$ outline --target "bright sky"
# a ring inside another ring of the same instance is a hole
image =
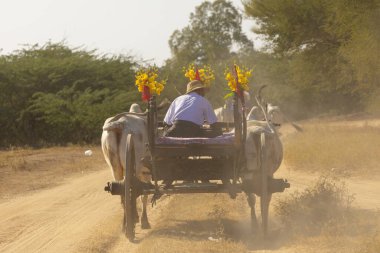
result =
[[[181,29],[188,24],[190,13],[204,0],[65,0],[0,0],[3,11],[0,16],[0,44],[1,54],[7,54],[21,48],[23,44],[43,44],[50,40],[54,42],[65,40],[69,46],[84,46],[88,49],[98,49],[99,53],[122,54],[133,55],[160,65],[171,55],[168,43],[169,38],[175,29]],[[246,20],[243,23],[243,29],[249,38],[256,39],[255,35],[250,30],[254,22]],[[231,0],[238,9],[242,10],[241,0]],[[255,46],[260,46],[260,41],[256,41]]]

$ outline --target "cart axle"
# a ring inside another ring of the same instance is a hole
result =
[[[124,195],[124,180],[120,180],[122,181],[117,181],[107,182],[107,184],[104,188],[104,190],[110,193],[112,194],[110,195]]]
[[[231,193],[231,189],[235,193],[247,192],[248,193],[254,193],[260,195],[260,189],[261,185],[259,181],[245,181],[241,184],[239,183],[235,185],[235,186],[231,184],[229,185],[221,183],[191,183],[175,184],[171,186],[166,189],[159,189],[162,194],[170,194],[213,193]],[[290,187],[290,184],[284,179],[278,179],[268,178],[268,190],[270,193],[283,192],[285,189]],[[106,191],[114,195],[124,195],[124,180],[116,181],[108,182],[104,189]],[[155,194],[155,189],[149,184],[140,183],[138,189],[142,189],[138,192],[141,194]],[[137,186],[137,183],[134,184]]]

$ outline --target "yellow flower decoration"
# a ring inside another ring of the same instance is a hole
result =
[[[157,81],[158,75],[158,68],[156,67],[150,67],[148,68],[144,68],[137,71],[135,78],[136,78],[135,85],[138,87],[138,91],[142,93],[143,95],[143,99],[145,100],[149,100],[150,96],[153,95],[160,95],[166,83],[166,80]]]
[[[247,80],[251,77],[252,73],[252,70],[249,70],[245,67],[241,67],[241,69],[238,65],[234,64],[234,69],[231,70],[227,68],[225,72],[225,78],[228,82],[228,85],[231,90],[231,91],[236,92],[237,90],[241,90],[248,91],[249,89],[248,84],[249,80]]]
[[[183,72],[185,73],[185,77],[189,78],[190,81],[197,80],[198,80],[205,84],[206,87],[210,87],[212,81],[215,80],[215,77],[213,72],[210,66],[206,65],[202,68],[197,68],[194,64],[190,64],[187,69],[185,68],[183,68]]]

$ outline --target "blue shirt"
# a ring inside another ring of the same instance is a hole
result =
[[[217,123],[217,118],[208,100],[203,97],[195,92],[191,92],[191,93],[180,96],[175,99],[171,104],[168,110],[164,119],[164,122],[172,126],[175,120],[183,120],[192,122],[202,127],[205,121],[209,124]]]

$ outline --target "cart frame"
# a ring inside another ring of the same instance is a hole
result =
[[[234,199],[238,193],[255,194],[261,197],[262,228],[266,235],[268,224],[268,209],[271,193],[283,191],[290,186],[284,179],[275,179],[267,177],[267,168],[265,164],[265,132],[260,135],[260,146],[258,150],[258,159],[259,169],[254,186],[251,181],[246,182],[240,178],[241,174],[247,171],[245,152],[245,143],[247,132],[247,125],[245,111],[244,97],[235,92],[233,100],[234,123],[228,122],[220,123],[226,127],[234,125],[234,138],[232,143],[222,144],[157,144],[159,122],[157,120],[157,112],[156,97],[152,96],[148,102],[147,121],[147,131],[148,135],[147,152],[150,156],[151,169],[153,176],[154,186],[141,183],[136,177],[135,172],[136,165],[134,149],[133,135],[129,134],[127,138],[125,178],[121,181],[115,181],[108,183],[105,189],[113,195],[122,195],[124,213],[123,230],[130,241],[135,239],[135,224],[137,220],[136,198],[143,194],[153,194],[152,204],[164,194],[209,193],[227,193]],[[170,187],[162,188],[159,184],[160,180],[185,181],[192,181],[192,183],[175,184]],[[217,180],[217,183],[210,183],[209,180]]]

